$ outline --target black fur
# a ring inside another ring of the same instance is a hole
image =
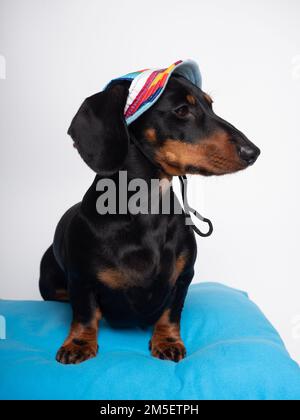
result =
[[[123,111],[128,93],[128,82],[111,85],[103,92],[93,96],[85,101],[72,122],[69,131],[82,158],[98,174],[80,203],[71,208],[59,222],[53,244],[46,253],[41,264],[40,291],[45,300],[57,300],[57,290],[67,290],[73,311],[74,321],[88,326],[96,309],[100,309],[103,316],[114,326],[146,326],[155,324],[168,307],[170,311],[170,323],[179,324],[181,313],[188,288],[193,278],[196,255],[196,244],[193,230],[185,224],[184,215],[169,214],[145,215],[118,214],[100,216],[96,210],[96,202],[99,194],[96,190],[97,182],[104,177],[114,180],[118,188],[118,171],[123,170],[128,172],[128,182],[134,178],[143,178],[150,186],[151,180],[174,175],[166,169],[209,175],[219,175],[244,169],[258,157],[259,151],[246,137],[231,125],[215,115],[210,102],[202,91],[183,78],[173,76],[170,80],[166,91],[155,105],[128,128],[124,120]],[[221,133],[227,139],[217,157],[213,153],[209,158],[209,164],[202,166],[200,157],[199,166],[193,161],[183,167],[181,162],[172,161],[171,166],[163,166],[156,153],[171,139],[192,146],[211,141],[216,143],[215,133]],[[132,281],[117,289],[101,282],[101,273],[108,269],[118,269],[128,273]],[[181,255],[185,255],[185,264],[174,286],[170,280],[177,260]],[[131,133],[138,140],[140,147],[129,141]],[[196,100],[195,104],[188,103],[186,95],[192,95]],[[154,134],[153,142],[146,138],[149,128]],[[228,147],[226,158],[220,155],[224,147]],[[250,156],[246,159],[245,147]],[[172,200],[177,200],[172,190]],[[169,337],[170,344],[175,340]],[[216,165],[214,171],[211,161]],[[133,193],[128,193],[129,199]]]

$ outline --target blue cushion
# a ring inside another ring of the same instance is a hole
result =
[[[99,339],[100,349],[98,357],[79,365],[60,365],[55,360],[55,354],[67,335],[71,317],[70,307],[66,304],[47,302],[34,302],[0,301],[0,313],[6,317],[7,340],[0,340],[0,399],[170,399],[174,400],[189,399],[233,399],[237,400],[254,399],[300,400],[300,370],[298,365],[291,360],[278,334],[255,305],[248,298],[246,294],[218,284],[210,283],[191,286],[184,310],[182,324],[182,333],[188,352],[187,358],[179,364],[152,358],[148,351],[148,342],[152,331],[130,330],[112,330],[105,322],[101,323]]]

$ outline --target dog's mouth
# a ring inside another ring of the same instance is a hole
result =
[[[192,144],[177,140],[168,139],[155,153],[155,159],[167,175],[174,176],[182,176],[187,174],[209,176],[220,176],[241,171],[254,164],[258,157],[260,152],[258,148],[251,143],[234,140],[226,133],[219,133],[206,140]]]
[[[184,169],[186,169],[186,174],[195,175],[200,175],[208,177],[214,175],[214,173],[210,172],[210,171],[203,168],[197,167],[190,165],[192,166],[188,166]]]
[[[220,176],[238,172],[244,170],[249,166],[247,163],[240,160],[229,160],[221,157],[215,158],[217,157],[209,159],[208,158],[207,167],[200,165],[187,165],[183,166],[178,163],[167,159],[158,161],[162,167],[166,174],[173,176],[180,176],[189,174],[192,175],[201,175],[207,177],[216,176]]]

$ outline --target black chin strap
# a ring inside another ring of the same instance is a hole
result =
[[[188,203],[188,199],[187,195],[188,193],[187,189],[188,185],[188,180],[187,178],[184,174],[183,176],[179,176],[181,187],[182,200],[183,200],[185,214],[186,216],[186,224],[191,226],[192,228],[199,236],[204,237],[208,237],[212,235],[214,228],[213,230],[213,225],[211,221],[207,218],[203,217],[200,213],[193,209]],[[203,222],[207,224],[209,229],[207,233],[203,233],[198,227],[196,227],[192,220],[191,215],[191,213],[196,217]]]
[[[191,226],[195,233],[202,237],[208,237],[212,235],[214,229],[211,220],[202,216],[202,215],[191,207],[188,203],[188,199],[187,195],[188,195],[187,189],[188,185],[188,178],[184,175],[179,177],[181,187],[181,191],[184,208],[186,219],[186,225]],[[132,142],[150,163],[162,171],[162,168],[155,163],[145,152],[133,134],[130,134],[130,138]],[[204,233],[197,227],[195,225],[192,220],[191,213],[197,218],[204,223],[208,225],[208,232]]]

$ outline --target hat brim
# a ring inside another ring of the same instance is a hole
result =
[[[200,70],[198,65],[195,61],[191,60],[185,60],[175,65],[173,69],[169,72],[167,77],[165,78],[164,83],[154,95],[137,109],[138,110],[131,115],[126,117],[126,121],[127,125],[130,125],[155,104],[159,99],[165,90],[167,86],[169,80],[172,75],[176,74],[180,75],[184,77],[192,83],[200,88],[202,87],[202,79]],[[136,85],[133,81],[132,89],[136,89]],[[138,77],[142,77],[143,73]]]

